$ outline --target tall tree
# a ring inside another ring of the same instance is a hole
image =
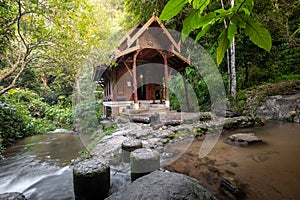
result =
[[[69,80],[69,85],[74,81],[70,80],[75,77],[76,71],[86,57],[90,54],[91,50],[97,46],[110,34],[109,21],[105,19],[106,10],[103,5],[100,10],[95,10],[95,7],[90,5],[88,0],[80,0],[62,1],[58,0],[42,1],[20,0],[10,0],[1,2],[0,6],[1,10],[1,25],[0,38],[4,38],[8,45],[4,46],[2,42],[1,50],[1,59],[0,80],[1,84],[0,91],[0,96],[16,85],[24,73],[24,71],[33,71],[42,79],[46,88],[48,76],[55,77],[54,81],[63,80]],[[102,14],[102,18],[98,19],[94,17],[98,17]]]

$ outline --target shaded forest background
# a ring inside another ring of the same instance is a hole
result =
[[[168,0],[146,0],[142,1],[134,0],[51,0],[47,1],[35,0],[0,0],[0,126],[0,150],[22,137],[46,132],[58,128],[72,129],[76,119],[74,112],[80,113],[81,117],[89,113],[79,111],[87,97],[91,95],[87,93],[90,82],[85,80],[90,77],[94,66],[101,62],[107,62],[113,49],[118,43],[118,38],[139,21],[145,22],[153,15],[154,10],[159,16]],[[258,85],[286,80],[293,80],[300,79],[300,35],[299,31],[300,21],[300,2],[296,0],[281,1],[275,0],[263,0],[255,2],[251,16],[258,19],[262,25],[270,32],[272,39],[272,47],[270,53],[254,45],[242,31],[238,29],[235,44],[236,50],[237,100],[243,97],[245,90]],[[204,81],[192,66],[186,69],[185,76],[189,81],[197,95],[200,107],[204,110],[208,109],[210,104],[209,95]],[[212,28],[198,41],[215,60],[218,38],[224,25],[218,24]],[[192,9],[191,5],[185,5],[179,14],[170,20],[164,22],[167,28],[181,32],[184,19],[189,15]],[[102,93],[101,87],[96,85],[92,93],[92,106],[90,99],[86,102],[95,110],[97,120],[101,119],[101,101]],[[222,8],[221,1],[211,1],[203,12],[207,13]],[[219,68],[222,75],[225,87],[227,87],[227,61],[225,57]],[[200,30],[195,30],[189,35],[194,39]],[[177,98],[171,96],[171,103],[176,107]],[[224,1],[226,9],[230,7],[230,1]],[[72,105],[72,100],[80,104]]]

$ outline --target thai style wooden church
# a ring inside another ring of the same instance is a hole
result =
[[[103,64],[95,67],[93,77],[94,81],[101,82],[104,88],[104,116],[115,116],[123,112],[127,109],[137,110],[142,109],[146,106],[148,110],[152,107],[159,107],[167,110],[170,108],[169,93],[169,78],[174,71],[179,72],[185,69],[190,63],[189,59],[181,55],[181,38],[177,38],[177,42],[170,33],[154,14],[150,20],[144,24],[139,23],[135,26],[121,39],[119,47],[113,52],[113,59],[109,65]]]

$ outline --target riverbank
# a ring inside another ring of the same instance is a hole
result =
[[[300,123],[300,80],[290,80],[276,83],[272,83],[258,86],[247,90],[248,91],[239,91],[238,95],[237,100],[234,104],[234,107],[240,114],[254,116],[271,120],[277,120]]]

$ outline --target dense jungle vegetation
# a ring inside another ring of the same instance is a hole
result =
[[[259,1],[247,0],[224,1],[190,0],[171,0],[167,7],[168,0],[62,0],[0,0],[0,147],[0,151],[20,138],[31,135],[43,133],[60,127],[70,129],[77,119],[73,113],[79,112],[81,116],[86,114],[80,111],[86,101],[88,105],[92,101],[92,108],[96,111],[97,121],[101,116],[101,87],[93,85],[92,94],[86,92],[90,86],[86,78],[90,78],[94,67],[98,63],[107,61],[112,50],[118,38],[139,21],[146,22],[152,15],[155,10],[159,17],[165,6],[171,15],[163,15],[163,21],[167,28],[179,31],[197,40],[209,53],[217,63],[230,99],[238,99],[242,97],[244,90],[258,85],[286,80],[300,79],[300,2],[296,0],[281,1],[277,0],[263,0]],[[201,109],[207,109],[210,102],[206,84],[193,66],[187,68],[184,75],[189,81],[196,93]],[[253,35],[243,22],[255,23],[258,27],[251,29],[264,34]],[[232,58],[230,54],[233,38],[235,51],[234,67],[232,72]],[[177,100],[174,96],[171,100],[175,106]],[[230,56],[226,56],[227,48]],[[271,35],[271,40],[266,36]],[[255,21],[246,21],[251,19]]]

